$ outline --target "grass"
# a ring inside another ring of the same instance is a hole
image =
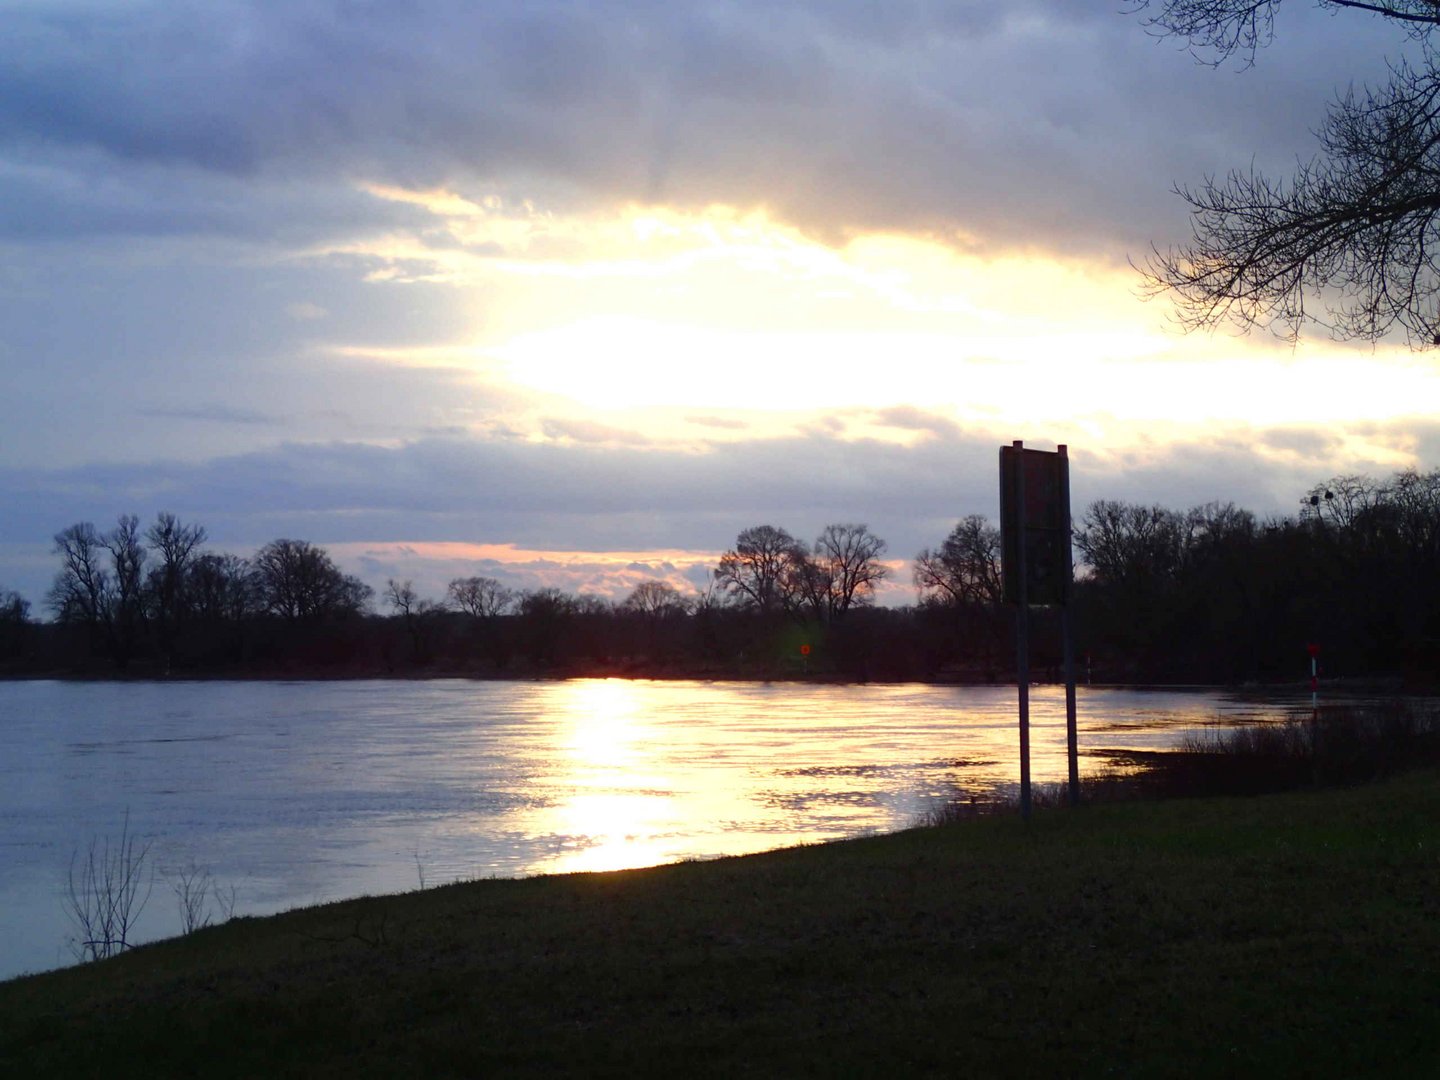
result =
[[[1429,768],[1366,786],[1266,796],[1122,803],[1040,811],[1029,826],[1003,815],[869,839],[630,872],[477,882],[231,922],[101,962],[0,984],[0,1074],[61,1076],[894,1075],[1435,1075],[1440,1056],[1440,771]]]

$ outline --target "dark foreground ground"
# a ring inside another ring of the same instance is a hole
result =
[[[478,1076],[605,1075],[1440,1076],[1440,772],[1428,770],[1359,788],[1259,797],[1138,802],[1041,812],[1030,826],[1002,816],[864,840],[633,872],[471,883],[233,922],[109,961],[0,984],[0,1076]]]

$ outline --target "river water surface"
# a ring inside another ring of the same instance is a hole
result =
[[[394,892],[463,878],[613,869],[754,851],[904,828],[950,799],[1010,794],[1017,775],[1016,688],[598,680],[515,682],[435,680],[326,682],[0,683],[0,978],[73,962],[73,931],[64,912],[67,870],[97,837],[117,837],[125,821],[147,849],[154,885],[132,942],[177,933],[181,924],[174,886],[182,869],[197,868],[234,898],[234,914],[261,914],[360,894]],[[1101,748],[1162,749],[1204,726],[1280,719],[1304,705],[1300,699],[1247,699],[1220,693],[1081,688],[1077,698],[1083,773],[1098,770]],[[1063,690],[1038,686],[1032,692],[1032,771],[1036,782],[1059,782],[1066,774]]]

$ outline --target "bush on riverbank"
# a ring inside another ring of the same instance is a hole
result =
[[[1185,738],[1178,750],[1095,749],[1088,752],[1108,766],[1081,778],[1081,803],[1090,804],[1164,798],[1263,794],[1375,781],[1411,768],[1440,765],[1440,702],[1428,698],[1329,702],[1306,717],[1213,730]],[[942,825],[994,814],[1018,813],[1018,798],[986,801],[963,796],[927,813],[918,824]],[[1035,785],[1034,806],[1059,807],[1069,804],[1068,783]]]
[[[1335,702],[1322,705],[1310,716],[1292,718],[1280,724],[1250,725],[1210,731],[1187,739],[1178,752],[1094,751],[1123,773],[1101,779],[1094,794],[1100,797],[1183,797],[1225,795],[1248,795],[1367,782],[1420,766],[1440,766],[1440,705],[1431,700],[1395,699],[1380,701]]]
[[[1270,777],[1270,783],[1279,786],[1321,785],[1363,782],[1390,775],[1404,768],[1440,762],[1440,711],[1433,704],[1409,700],[1320,706],[1310,718],[1290,720],[1281,725],[1239,728],[1189,740],[1183,749],[1193,754],[1245,762],[1253,774]]]

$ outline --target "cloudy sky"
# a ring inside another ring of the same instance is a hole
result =
[[[1102,496],[1184,507],[1218,498],[1264,513],[1291,513],[1308,485],[1337,474],[1440,466],[1440,362],[1401,346],[1178,334],[1164,302],[1144,302],[1130,260],[1187,235],[1186,210],[1169,188],[1250,164],[1282,173],[1311,153],[1326,104],[1349,84],[1381,79],[1405,37],[1377,20],[1287,4],[1274,43],[1250,70],[1202,67],[1176,42],[1155,40],[1119,0],[569,2],[0,0],[0,587],[20,589],[41,614],[53,533],[73,522],[169,510],[208,527],[213,547],[243,554],[280,535],[319,542],[373,585],[402,576],[433,597],[461,573],[619,596],[646,577],[696,584],[743,527],[770,522],[808,539],[829,522],[864,522],[889,542],[899,602],[912,598],[906,561],[968,513],[996,514],[996,447],[1017,438],[1042,448],[1070,445],[1076,510]]]

